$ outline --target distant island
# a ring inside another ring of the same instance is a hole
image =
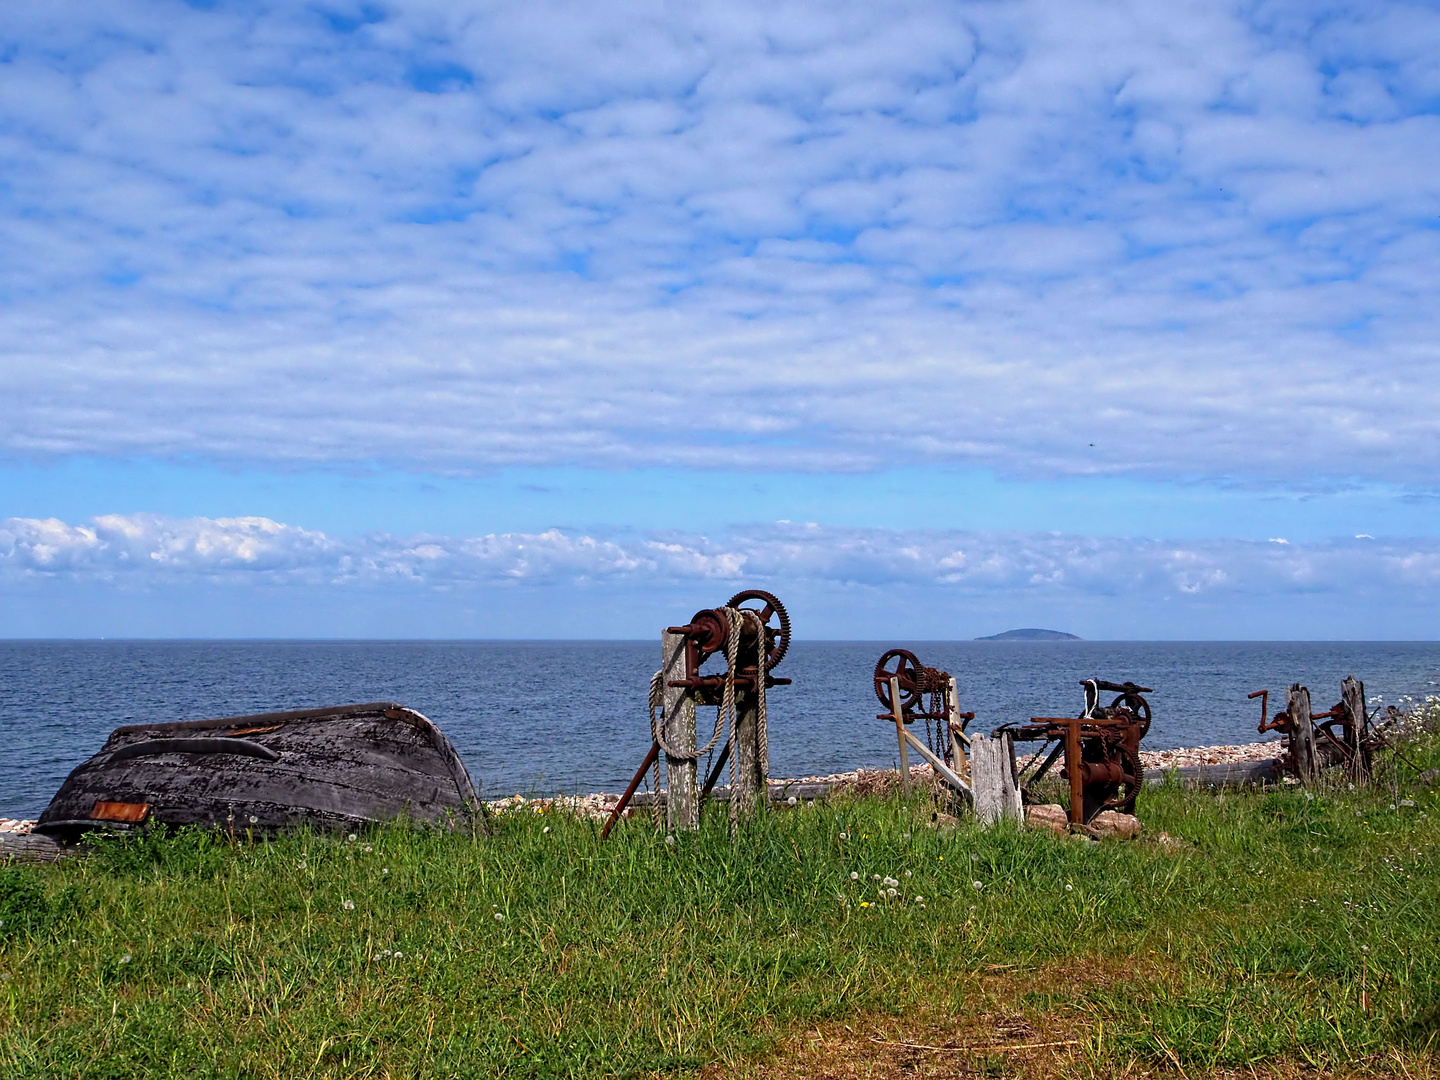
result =
[[[1035,641],[1084,640],[1076,635],[1053,630],[1036,628],[1023,628],[1009,630],[999,634],[976,638],[973,640],[994,641],[1005,641],[1010,640]]]

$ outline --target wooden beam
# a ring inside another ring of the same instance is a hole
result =
[[[971,787],[933,753],[928,746],[909,731],[904,731],[903,736],[943,779],[958,791],[967,796],[972,796]]]

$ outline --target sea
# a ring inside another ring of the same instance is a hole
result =
[[[96,752],[112,729],[123,724],[178,721],[380,700],[401,702],[433,719],[455,745],[485,798],[622,791],[650,745],[646,700],[649,680],[659,663],[659,641],[426,641],[11,641],[0,643],[0,817],[36,818],[70,770]],[[769,692],[771,775],[776,778],[831,774],[861,767],[892,767],[897,755],[894,726],[878,718],[872,672],[881,653],[894,645],[909,648],[926,664],[956,676],[962,710],[977,712],[972,731],[1037,716],[1077,715],[1083,703],[1081,680],[1094,677],[1149,686],[1154,721],[1144,748],[1157,749],[1258,741],[1259,704],[1246,696],[1268,688],[1274,697],[1295,681],[1309,686],[1317,712],[1339,700],[1341,680],[1351,673],[1365,682],[1371,707],[1440,694],[1440,642],[811,642],[795,642],[775,674],[794,680]],[[703,710],[700,725],[708,734],[714,711]]]

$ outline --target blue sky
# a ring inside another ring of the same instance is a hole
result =
[[[1020,625],[1052,625],[1091,637],[1435,637],[1440,583],[1440,304],[1440,12],[1408,3],[620,3],[184,4],[24,5],[0,29],[0,636],[639,636],[747,585],[776,588],[812,637],[967,637]]]

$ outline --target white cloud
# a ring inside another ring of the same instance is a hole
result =
[[[1286,482],[1327,475],[1430,484],[1440,461],[1439,335],[1440,17],[1428,5],[1108,2],[582,5],[530,2],[192,8],[178,3],[55,3],[11,11],[0,34],[0,297],[0,454],[182,455],[262,463],[381,461],[441,470],[529,462],[853,469],[911,460],[984,465],[1019,474],[1114,472]]]
[[[721,538],[678,535],[605,539],[555,530],[474,537],[335,537],[262,518],[173,519],[155,515],[108,515],[77,526],[54,520],[12,518],[0,521],[0,581],[69,580],[137,587],[203,581],[242,587],[248,583],[317,585],[339,589],[389,587],[412,591],[502,584],[575,586],[611,584],[652,589],[698,580],[783,587],[800,582],[829,589],[917,587],[970,595],[1178,596],[1245,597],[1356,590],[1429,590],[1440,586],[1440,539],[1273,545],[1235,541],[1176,542],[1038,534],[844,528],[782,522],[734,529]]]

